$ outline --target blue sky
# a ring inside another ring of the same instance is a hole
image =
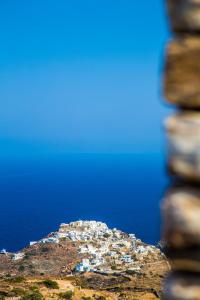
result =
[[[0,155],[4,157],[56,154],[63,153],[94,153],[159,152],[162,147],[162,121],[168,111],[161,101],[160,88],[160,74],[162,67],[162,59],[164,44],[168,36],[163,4],[162,0],[140,1],[129,0],[113,1],[76,0],[72,1],[60,0],[55,1],[49,0],[19,1],[9,0],[0,2],[0,36],[1,40],[0,55],[0,95],[1,99],[0,120]]]

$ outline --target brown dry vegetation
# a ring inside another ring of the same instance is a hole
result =
[[[12,277],[8,276],[5,276],[0,279],[0,299],[13,299],[32,300],[53,299],[92,300],[138,300],[152,300],[159,299],[161,294],[161,285],[164,275],[168,268],[166,261],[162,260],[159,262],[145,265],[142,272],[133,274],[125,274],[107,275],[109,276],[91,273],[87,273],[80,275],[64,277],[52,276],[46,277],[42,276],[34,277],[25,277],[27,278],[16,276]],[[58,288],[47,287],[44,283],[45,279],[56,282]]]

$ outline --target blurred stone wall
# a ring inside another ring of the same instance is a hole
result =
[[[172,36],[166,48],[164,78],[164,85],[163,87],[166,101],[174,106],[175,110],[174,115],[170,116],[165,122],[167,141],[167,164],[170,176],[171,186],[166,193],[162,203],[163,226],[162,235],[165,252],[171,264],[172,270],[165,282],[163,299],[169,300],[196,300],[200,299],[200,0],[166,0],[168,13]]]

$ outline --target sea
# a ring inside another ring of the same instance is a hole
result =
[[[60,223],[80,220],[95,220],[105,222],[111,228],[115,227],[129,233],[134,233],[146,243],[157,244],[160,239],[160,202],[167,186],[167,179],[162,153],[135,153],[133,154],[85,154],[63,155],[56,157],[8,160],[0,163],[0,249],[4,247],[8,251],[17,251],[28,245],[30,241],[35,241],[56,230]]]

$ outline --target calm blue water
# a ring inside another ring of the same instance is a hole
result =
[[[24,246],[31,240],[36,240],[56,229],[61,222],[68,222],[79,219],[91,219],[103,221],[112,227],[116,227],[125,231],[134,233],[143,240],[150,243],[156,243],[159,239],[159,230],[160,223],[159,202],[167,182],[163,168],[164,164],[160,155],[138,155],[76,155],[64,157],[58,159],[24,161],[1,163],[0,167],[0,248],[4,247],[8,250],[17,250]]]

